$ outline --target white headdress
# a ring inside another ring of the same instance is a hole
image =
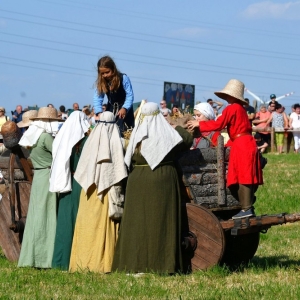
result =
[[[45,132],[52,134],[55,134],[58,130],[58,121],[47,122],[40,120],[38,121],[33,121],[27,130],[23,135],[20,141],[19,142],[20,145],[24,147],[31,147],[36,144],[41,134]]]
[[[197,110],[202,114],[209,120],[213,120],[215,119],[215,115],[214,111],[212,107],[209,103],[199,103],[194,106],[194,110]]]
[[[52,154],[53,158],[51,170],[50,181],[50,186],[49,190],[52,192],[58,192],[62,193],[66,192],[71,191],[71,182],[70,161],[70,157],[72,152],[72,148],[82,139],[89,128],[89,124],[87,118],[85,114],[79,111],[74,111],[65,122],[56,136],[53,143],[52,150]]]
[[[138,143],[141,142],[141,153],[151,168],[153,170],[175,146],[183,141],[178,132],[169,124],[161,113],[157,104],[152,102],[147,102],[142,108],[140,118],[136,126],[132,132],[125,156],[125,164],[129,167],[131,162],[132,156]]]
[[[104,191],[120,181],[127,176],[127,170],[124,161],[124,154],[120,135],[113,113],[106,111],[100,114],[100,123],[93,129],[84,146],[74,177],[86,192],[91,185],[95,184],[97,188],[97,193],[99,198],[102,199],[102,195]]]

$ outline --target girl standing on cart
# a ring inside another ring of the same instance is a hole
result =
[[[262,172],[259,160],[259,155],[255,141],[252,135],[252,131],[246,111],[243,106],[248,103],[244,100],[244,84],[240,81],[235,79],[231,79],[222,91],[214,93],[219,97],[225,100],[230,104],[223,110],[222,114],[217,120],[201,121],[194,120],[188,122],[188,129],[199,127],[200,132],[214,131],[223,130],[226,126],[230,139],[226,146],[231,147],[228,169],[227,184],[232,194],[237,196],[241,205],[242,209],[239,213],[232,217],[234,219],[255,216],[253,207],[254,193],[258,185],[263,184]]]
[[[129,128],[134,128],[134,121],[133,106],[134,96],[131,83],[129,77],[125,74],[121,73],[117,68],[112,58],[108,56],[104,56],[98,61],[97,65],[98,77],[96,81],[96,87],[93,100],[95,114],[97,115],[102,112],[102,106],[105,95],[108,97],[107,109],[105,110],[113,112],[117,120],[117,124],[119,127],[121,132],[125,131]]]

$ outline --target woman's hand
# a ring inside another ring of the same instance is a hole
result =
[[[126,115],[127,111],[125,108],[121,108],[118,113],[117,115],[118,115],[120,119],[124,119]]]
[[[197,127],[199,127],[199,121],[195,120],[191,120],[187,122],[187,125],[188,129],[192,130],[193,129]]]

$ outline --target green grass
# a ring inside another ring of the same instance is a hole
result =
[[[162,276],[154,274],[148,274],[139,278],[116,273],[107,275],[90,273],[76,273],[72,274],[55,270],[40,270],[29,268],[17,268],[15,263],[9,262],[0,252],[0,299],[277,299],[300,299],[300,253],[298,245],[300,244],[300,223],[295,223],[272,227],[267,234],[261,234],[261,240],[256,254],[248,266],[243,266],[236,270],[230,270],[225,267],[216,266],[207,271],[197,271],[190,275]],[[257,190],[256,214],[273,214],[283,212],[300,212],[300,201],[298,195],[300,180],[299,161],[300,155],[291,154],[287,155],[278,155],[267,154],[268,163],[264,171],[265,185]]]

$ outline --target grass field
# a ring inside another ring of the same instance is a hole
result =
[[[190,275],[162,276],[154,274],[148,274],[141,277],[115,273],[107,275],[88,273],[77,273],[71,274],[54,270],[40,270],[28,268],[17,269],[16,264],[8,261],[0,253],[0,299],[277,299],[300,299],[300,253],[299,249],[300,241],[300,223],[296,223],[272,227],[267,234],[261,234],[261,240],[256,254],[248,266],[243,266],[236,270],[230,270],[225,267],[217,266],[207,271],[197,271]],[[277,155],[267,154],[268,163],[264,171],[265,185],[259,188],[257,193],[256,214],[273,214],[283,212],[300,212],[299,198],[300,176],[300,170],[299,165],[300,155],[293,154],[285,155]]]

